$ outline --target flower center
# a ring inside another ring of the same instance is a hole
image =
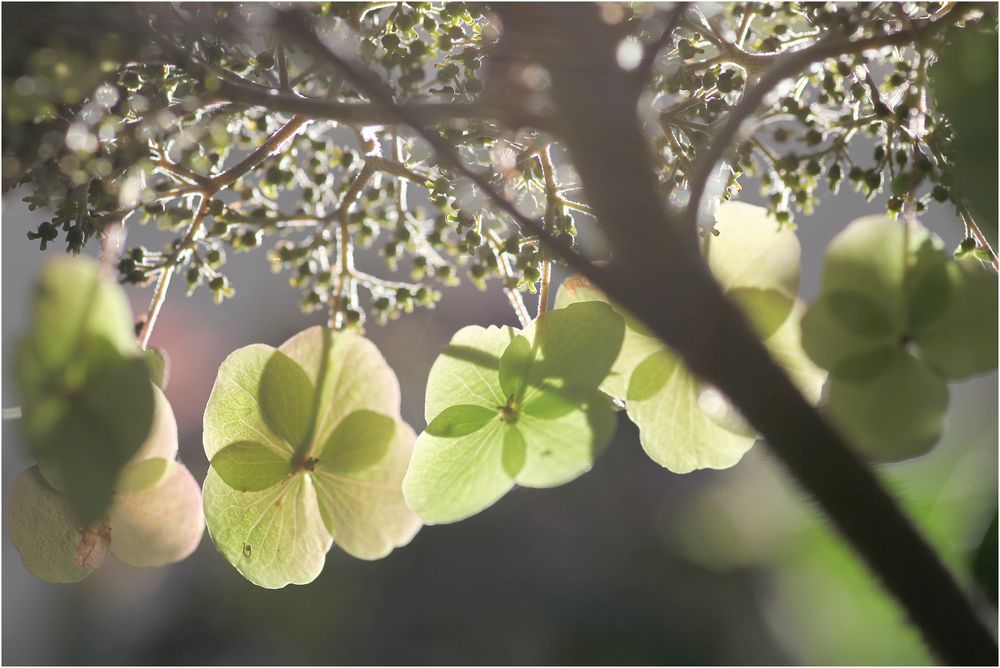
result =
[[[519,414],[519,407],[514,400],[514,396],[512,394],[508,399],[506,405],[501,406],[497,406],[501,419],[509,423],[516,422]]]

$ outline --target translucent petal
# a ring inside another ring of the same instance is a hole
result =
[[[425,430],[416,440],[413,457],[403,482],[403,492],[407,503],[426,524],[434,524],[454,522],[477,513],[493,504],[511,489],[513,482],[504,465],[504,431],[506,423],[498,416],[479,429],[457,436],[446,437],[433,435],[430,430]]]
[[[28,571],[40,579],[55,583],[68,583],[83,579],[99,566],[107,549],[107,541],[93,534],[93,548],[84,559],[80,560],[84,532],[79,526],[67,497],[49,486],[35,466],[22,472],[14,483],[8,504],[7,525],[12,541]]]
[[[945,382],[925,364],[903,351],[894,351],[880,373],[864,381],[849,380],[834,375],[830,383],[827,409],[835,424],[843,430],[849,442],[869,458],[878,461],[897,461],[920,455],[929,451],[940,437],[949,396]]]
[[[111,553],[125,563],[139,567],[160,566],[182,560],[191,554],[199,544],[204,530],[205,522],[199,485],[185,466],[177,462],[170,462],[167,475],[156,485],[140,491],[117,494],[109,511],[109,523],[111,530]]]
[[[305,584],[314,580],[322,570],[332,539],[323,522],[312,482],[306,475],[296,475],[279,484],[259,492],[239,492],[226,485],[214,470],[209,469],[203,489],[205,515],[210,535],[217,548],[242,575],[258,586],[273,589],[292,584]]]
[[[405,503],[402,490],[402,482],[411,458],[415,436],[412,429],[402,421],[396,420],[392,438],[384,455],[374,464],[348,472],[335,472],[320,464],[310,475],[315,486],[322,518],[337,545],[347,553],[362,559],[377,559],[385,557],[394,549],[408,544],[421,526],[419,518]]]

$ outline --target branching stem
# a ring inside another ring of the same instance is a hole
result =
[[[889,46],[905,44],[953,22],[946,19],[951,13],[936,21],[916,23],[911,27],[894,32],[858,39],[841,39],[819,42],[809,47],[787,54],[776,60],[771,68],[764,72],[754,86],[748,87],[739,103],[729,113],[709,146],[703,153],[690,180],[689,199],[686,214],[686,223],[692,227],[696,224],[699,207],[713,170],[739,135],[744,124],[759,108],[767,95],[786,79],[797,76],[814,64],[823,60]],[[962,12],[953,11],[954,15]]]
[[[545,184],[546,204],[544,223],[546,230],[550,232],[554,229],[555,217],[559,201],[559,191],[555,176],[555,172],[551,156],[551,143],[538,153],[541,165]],[[538,318],[548,310],[551,275],[551,261],[546,250],[542,248],[542,261],[537,312]]]
[[[196,212],[181,242],[168,259],[165,265],[158,276],[152,300],[142,322],[142,327],[138,337],[140,346],[143,350],[147,348],[160,311],[165,301],[167,292],[176,269],[183,256],[193,245],[208,210],[209,198],[203,195],[197,207]]]
[[[516,288],[516,282],[502,247],[502,242],[493,230],[484,230],[484,235],[496,258],[504,281],[503,290],[509,301],[522,327],[527,327],[530,323],[531,319],[520,292]]]
[[[559,136],[563,139],[615,255],[606,270],[592,272],[591,281],[628,310],[677,353],[691,371],[723,392],[766,440],[767,445],[803,488],[812,493],[836,526],[899,602],[942,660],[963,664],[993,664],[997,657],[997,644],[944,564],[855,451],[804,397],[768,352],[738,308],[728,300],[699,253],[694,222],[708,177],[750,116],[776,84],[827,57],[908,42],[950,20],[859,40],[834,40],[785,55],[750,88],[713,141],[698,169],[685,219],[680,221],[665,207],[636,110],[641,89],[635,81],[621,76],[615,57],[618,39],[594,11],[568,10],[545,4],[497,5],[509,44],[552,72],[551,94],[560,120]]]
[[[174,274],[189,250],[193,248],[201,230],[212,199],[219,191],[227,187],[246,174],[277,152],[312,119],[305,117],[294,117],[239,163],[213,177],[202,176],[166,161],[158,166],[184,174],[184,178],[198,184],[199,191],[195,191],[200,197],[194,216],[182,239],[163,265],[157,279],[153,297],[144,317],[138,337],[141,348],[146,350]]]

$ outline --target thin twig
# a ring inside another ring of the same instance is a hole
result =
[[[288,67],[285,49],[283,44],[278,44],[276,63],[278,69],[279,81],[279,89],[283,92],[289,92],[291,88],[290,86],[289,79]]]
[[[337,221],[338,260],[337,265],[337,280],[330,304],[329,326],[336,331],[342,329],[345,325],[343,304],[346,292],[350,287],[354,271],[353,252],[349,228],[349,214],[364,188],[377,170],[373,161],[381,157],[381,151],[377,137],[367,127],[359,132],[361,145],[365,149],[366,159],[362,167],[352,181],[331,218]]]
[[[158,276],[152,300],[142,322],[142,327],[138,337],[140,346],[143,350],[147,348],[160,311],[165,301],[167,292],[173,275],[183,254],[192,246],[208,210],[209,197],[202,195],[195,214],[181,243],[175,250]]]
[[[580,212],[592,217],[596,217],[596,214],[593,209],[589,205],[579,202],[567,199],[567,198],[560,196],[559,199],[560,204],[565,208]]]
[[[164,156],[151,162],[155,167],[164,171],[175,177],[179,178],[188,184],[197,186],[203,188],[210,186],[210,179],[209,179],[173,162]]]
[[[306,116],[296,116],[291,119],[240,162],[211,178],[208,185],[209,190],[216,192],[230,185],[253,169],[272,155],[281,150],[282,146],[299,132],[306,125],[313,120]]]
[[[272,135],[259,147],[237,164],[213,177],[206,177],[190,172],[191,178],[200,184],[200,199],[194,216],[183,238],[160,270],[150,305],[143,319],[139,337],[140,346],[144,349],[147,347],[174,273],[188,251],[193,248],[208,212],[209,203],[217,192],[227,187],[275,153],[306,124],[312,120],[304,117],[295,117],[288,122]]]
[[[484,234],[497,260],[504,281],[503,290],[509,301],[522,327],[527,327],[530,323],[531,319],[520,293],[516,288],[516,282],[502,247],[502,242],[493,230],[484,230]]]
[[[551,156],[551,143],[538,153],[542,168],[543,176],[545,182],[546,206],[544,221],[545,229],[551,232],[554,228],[555,216],[559,200],[558,184],[555,179],[555,172]],[[551,260],[543,248],[542,253],[542,262],[537,312],[537,316],[541,316],[548,310],[551,275]]]
[[[976,222],[964,201],[960,201],[957,205],[959,213],[962,218],[964,223],[970,230],[977,243],[977,247],[987,253],[994,271],[1000,272],[1000,262],[997,255],[979,226]]]
[[[752,21],[755,15],[755,9],[749,6],[745,6],[743,15],[737,34],[736,46],[742,48],[749,33]]]
[[[336,331],[343,329],[345,322],[343,306],[343,301],[353,270],[353,251],[348,227],[346,222],[342,222],[337,227],[336,234],[338,245],[337,282],[329,306],[330,310],[328,323],[328,327]]]

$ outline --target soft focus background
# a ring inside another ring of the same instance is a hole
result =
[[[377,562],[358,561],[333,548],[321,576],[312,585],[267,591],[247,583],[217,552],[206,534],[194,557],[171,568],[148,570],[129,568],[111,558],[92,576],[76,585],[58,586],[35,580],[23,567],[5,530],[2,539],[2,661],[6,664],[420,664],[649,664],[926,663],[932,661],[896,609],[760,444],[733,470],[677,476],[649,461],[639,446],[635,427],[623,417],[615,441],[587,476],[553,491],[517,490],[480,515],[455,525],[423,528],[410,545]],[[208,467],[201,446],[201,418],[218,366],[230,351],[251,343],[277,344],[320,319],[299,313],[299,292],[269,270],[262,250],[229,256],[236,298],[216,307],[205,289],[186,299],[179,284],[172,290],[151,343],[167,350],[173,363],[167,391],[181,430],[181,458],[200,480]],[[953,386],[945,437],[929,455],[879,470],[995,624],[995,605],[971,583],[970,562],[997,509],[997,378],[995,374]],[[403,416],[420,430],[424,385],[431,363],[455,330],[466,324],[515,324],[498,285],[483,293],[466,283],[446,291],[443,303],[434,311],[420,311],[368,332],[401,379]],[[60,249],[40,253],[24,236],[42,220],[13,193],[3,201],[2,250],[3,406],[19,402],[12,383],[13,345],[25,327],[31,287],[42,262]],[[798,219],[803,255],[801,296],[815,297],[825,244],[852,219],[884,209],[846,188],[837,195],[825,194],[816,214]],[[32,463],[19,438],[17,421],[3,422],[3,504],[18,473]],[[963,233],[952,211],[934,206],[923,220],[954,249]],[[160,246],[167,237],[153,229],[134,228],[128,241]],[[135,290],[132,306],[144,312],[151,290]],[[746,182],[742,199],[757,203],[755,182]],[[380,261],[371,254],[360,255],[359,266]]]

